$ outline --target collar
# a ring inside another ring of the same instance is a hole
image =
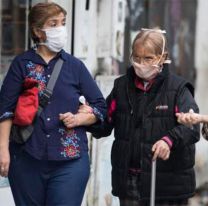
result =
[[[31,48],[31,49],[27,51],[24,54],[23,52],[22,59],[27,60],[29,60],[35,63],[40,64],[46,65],[47,63],[36,53],[36,49],[35,48]],[[53,59],[59,58],[59,57],[63,59],[65,61],[67,60],[67,56],[66,52],[62,49],[61,51],[57,53],[57,54]]]
[[[142,79],[136,76],[133,66],[130,67],[127,71],[127,77],[130,85],[131,85],[142,90],[142,91],[149,91],[151,89],[152,91],[156,91],[157,89],[168,76],[169,74],[169,69],[167,64],[165,64],[164,63],[162,72],[154,79],[149,81],[148,87],[144,87],[144,83]],[[146,88],[146,90],[144,89]]]
[[[140,89],[145,92],[149,91],[155,81],[155,79],[148,81],[144,81],[140,78],[139,77],[135,77],[135,81],[133,82],[135,82],[135,86],[139,89]]]

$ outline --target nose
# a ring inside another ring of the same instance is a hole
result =
[[[140,65],[141,64],[146,64],[148,62],[146,61],[145,60],[145,59],[141,57],[142,58],[139,58]]]

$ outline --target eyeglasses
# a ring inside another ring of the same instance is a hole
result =
[[[135,56],[131,56],[131,58],[130,59],[139,64],[143,63],[144,64],[153,64],[155,62],[156,58],[157,57],[150,56],[144,57],[140,57],[136,56],[135,58]]]

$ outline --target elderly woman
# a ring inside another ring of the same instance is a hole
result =
[[[195,174],[194,170],[195,154],[195,144],[199,139],[199,127],[196,125],[190,128],[178,123],[175,115],[178,111],[187,112],[189,108],[193,108],[197,113],[198,107],[193,97],[193,88],[191,84],[184,79],[171,73],[166,63],[170,63],[168,57],[167,42],[163,31],[156,29],[142,29],[135,38],[132,45],[131,66],[124,75],[115,80],[113,89],[107,99],[108,111],[108,115],[104,123],[91,126],[89,129],[96,138],[107,136],[114,130],[115,139],[112,148],[111,158],[112,168],[112,194],[119,197],[121,206],[148,206],[150,195],[150,183],[152,159],[157,159],[156,198],[156,206],[181,206],[188,205],[188,199],[194,195],[195,189]],[[79,111],[84,113],[92,110],[84,104]]]

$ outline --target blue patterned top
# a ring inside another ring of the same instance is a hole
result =
[[[22,91],[22,84],[25,78],[29,78],[36,79],[39,83],[39,95],[41,96],[42,92],[45,88],[53,70],[55,64],[59,57],[63,59],[64,61],[62,68],[49,103],[43,110],[36,122],[34,130],[29,140],[25,143],[24,148],[27,152],[37,159],[56,160],[66,160],[78,158],[81,156],[82,152],[88,151],[88,144],[85,127],[78,127],[68,130],[59,119],[59,114],[68,112],[77,113],[79,106],[79,98],[82,94],[93,109],[94,113],[100,121],[103,121],[106,110],[106,106],[105,101],[96,83],[85,66],[81,61],[67,53],[63,50],[47,64],[35,51],[34,48],[16,57],[13,61],[2,85],[0,93],[0,122],[13,117],[18,97]]]

